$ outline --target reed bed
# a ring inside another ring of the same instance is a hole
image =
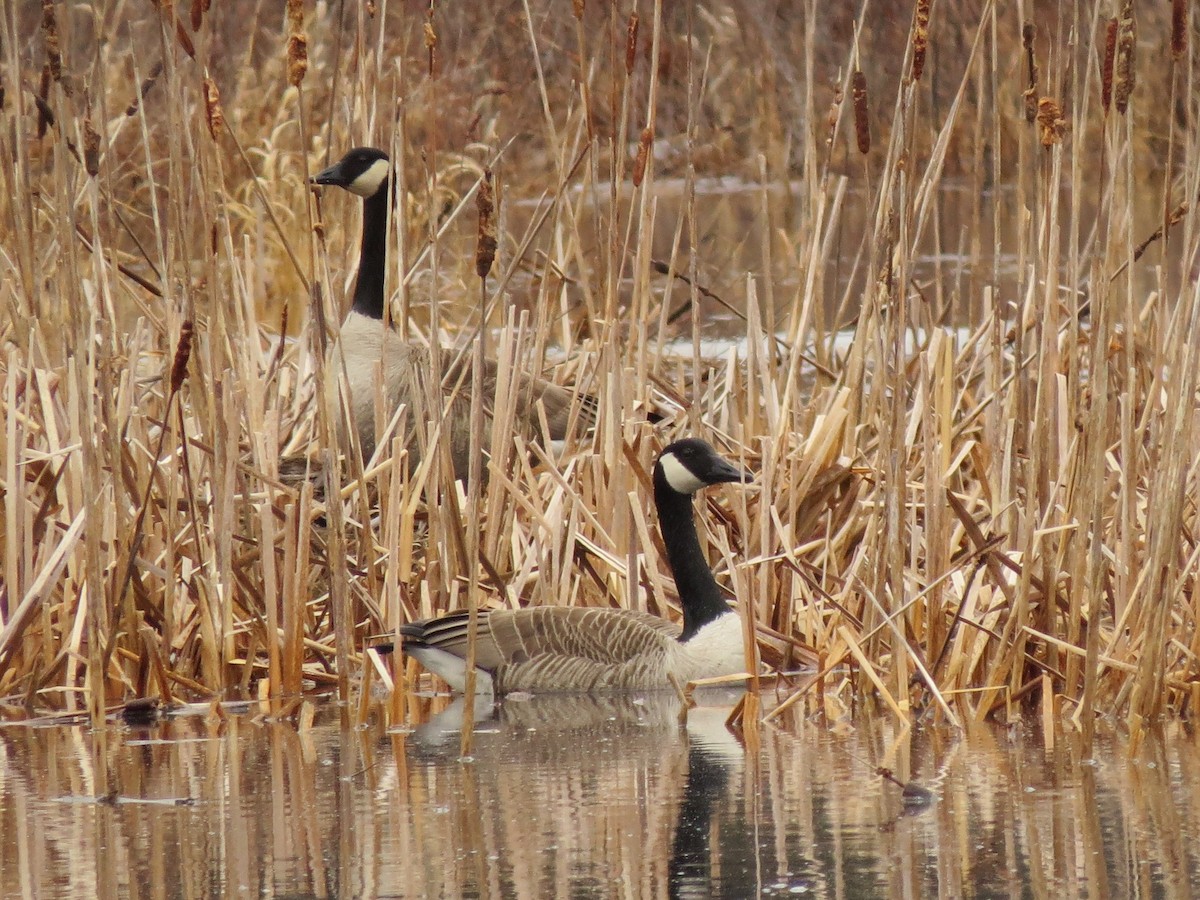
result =
[[[757,488],[716,492],[701,503],[702,536],[772,669],[815,664],[822,676],[786,700],[835,718],[863,703],[961,725],[1030,708],[1090,732],[1097,713],[1141,728],[1200,700],[1196,602],[1198,235],[1192,211],[1200,186],[1193,8],[1132,12],[1131,4],[870,3],[853,12],[815,4],[497,4],[486,10],[407,5],[215,4],[70,7],[47,0],[39,10],[9,3],[3,21],[0,303],[1,504],[0,712],[104,711],[131,698],[264,697],[284,714],[312,687],[415,683],[413,669],[392,670],[364,645],[408,619],[467,605],[613,605],[672,615],[676,601],[657,540],[646,473],[658,448],[681,434],[703,435],[759,473]],[[346,424],[336,334],[359,240],[354,198],[309,191],[306,178],[352,143],[389,148],[399,183],[390,286],[397,328],[434,348],[434,374],[464,370],[480,340],[499,363],[487,483],[453,484],[435,397],[400,411],[374,459],[361,464]],[[514,429],[515,371],[538,371],[597,401],[596,428],[553,454]],[[496,262],[476,267],[476,195],[489,172],[494,183]],[[414,467],[394,436],[414,422],[428,451]],[[312,478],[287,478],[280,458],[304,459]]]

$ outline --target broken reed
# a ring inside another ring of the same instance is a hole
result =
[[[940,190],[950,144],[899,144],[901,137],[948,127],[976,143],[1003,129],[1044,162],[1045,188],[1087,166],[1069,137],[1103,128],[1104,104],[1044,107],[1044,123],[1024,123],[1019,84],[991,122],[955,103],[936,124],[922,103],[903,103],[913,128],[877,127],[883,196],[847,194],[832,173],[788,187],[804,193],[800,218],[781,217],[764,175],[762,238],[801,269],[792,297],[776,284],[780,334],[765,334],[757,284],[710,285],[711,268],[683,280],[685,245],[653,257],[657,205],[636,193],[654,183],[653,126],[642,122],[647,58],[632,51],[638,26],[611,18],[611,53],[586,45],[574,72],[610,68],[617,133],[611,167],[586,165],[569,84],[547,81],[546,167],[506,156],[506,183],[548,200],[529,235],[499,235],[514,260],[484,282],[469,253],[451,253],[442,197],[405,181],[393,242],[431,248],[405,289],[426,298],[436,286],[450,343],[473,335],[468,298],[479,288],[492,310],[498,371],[489,479],[474,503],[448,479],[438,407],[420,398],[378,441],[387,451],[335,478],[334,458],[357,458],[338,416],[338,357],[318,366],[304,341],[278,342],[262,285],[296,283],[308,240],[305,221],[286,213],[306,189],[298,151],[267,143],[253,157],[272,177],[252,184],[244,158],[221,141],[262,114],[251,92],[162,74],[193,63],[140,61],[147,81],[114,89],[135,118],[126,131],[101,135],[98,175],[50,145],[19,157],[10,178],[28,194],[0,199],[0,226],[12,239],[0,299],[15,315],[1,330],[3,591],[0,595],[0,709],[7,717],[138,697],[269,696],[282,712],[306,689],[360,679],[411,687],[414,668],[393,672],[363,646],[367,636],[467,603],[477,582],[482,603],[622,606],[673,616],[675,601],[653,522],[646,474],[657,449],[679,434],[701,433],[757,471],[759,490],[713,493],[697,503],[703,539],[717,573],[753,611],[760,651],[768,666],[814,663],[823,676],[791,700],[835,718],[872,697],[905,722],[921,712],[962,724],[1036,705],[1047,722],[1095,708],[1140,723],[1161,710],[1186,711],[1197,700],[1193,549],[1197,485],[1191,450],[1196,295],[1165,255],[1154,292],[1127,248],[1148,242],[1129,172],[1087,167],[1091,195],[1108,198],[1091,256],[1061,240],[1087,211],[1050,202],[1056,191],[1023,185],[1029,231],[989,194],[979,196],[1004,248],[1025,247],[1016,284],[978,282],[962,332],[946,326],[940,281],[921,262],[969,250],[972,271],[993,272],[992,244],[975,233],[964,245],[929,224],[956,203]],[[555,457],[513,433],[515,371],[541,370],[599,400],[597,429]],[[855,73],[851,105],[831,104],[832,123],[798,150],[814,160],[869,147],[864,72]],[[349,215],[331,233],[329,267],[310,270],[314,307],[345,294],[358,231]],[[10,120],[32,148],[38,128],[74,127],[64,88],[48,74],[35,111]],[[1085,63],[1120,45],[1116,26],[1073,49],[1050,39],[1049,61],[1078,51],[1092,92],[1146,103]],[[148,247],[164,248],[153,266],[100,213],[112,199],[150,211]],[[142,186],[164,178],[162,195],[138,188],[107,163],[134,126],[150,136],[154,163],[130,164]],[[699,345],[724,302],[742,314],[737,354],[702,356]],[[961,76],[967,88],[1021,49],[983,35]],[[278,470],[280,454],[311,450],[327,482],[285,485]],[[330,19],[305,22],[309,75],[327,73]],[[97,234],[87,245],[65,224],[41,228],[35,189]],[[509,306],[506,279],[524,267],[536,270],[529,312]],[[432,448],[415,467],[391,435],[413,423]],[[675,308],[697,335],[691,354],[664,351]],[[853,204],[873,207],[857,247],[835,228]],[[1197,232],[1175,202],[1171,245],[1192,259]],[[147,90],[181,127],[208,130],[180,142],[146,109]],[[1188,199],[1196,196],[1198,163],[1190,140],[1175,164]],[[186,377],[172,377],[172,341],[195,323]],[[331,408],[328,442],[312,450],[314,397]],[[261,198],[267,209],[215,204],[213,197]],[[432,64],[433,44],[409,46],[420,68]],[[577,200],[598,194],[637,201],[605,207]],[[368,83],[368,103],[389,103],[386,85]],[[1131,88],[1127,63],[1102,66]],[[631,272],[639,285],[631,302],[620,291]],[[158,303],[128,272],[170,297]],[[327,141],[335,154],[353,141],[340,133]],[[352,205],[326,197],[326,218]],[[839,340],[836,324],[850,321],[854,340]],[[297,71],[280,52],[276,77]],[[580,240],[590,227],[607,254]],[[912,190],[895,193],[903,163]],[[696,285],[687,305],[672,292]]]

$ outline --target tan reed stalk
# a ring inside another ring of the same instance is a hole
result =
[[[479,283],[479,329],[472,361],[472,389],[470,419],[470,443],[471,453],[467,504],[468,520],[475,526],[466,528],[468,577],[467,597],[468,625],[463,724],[460,737],[460,752],[463,757],[470,756],[473,741],[476,680],[475,662],[478,627],[478,612],[482,497],[484,418],[483,414],[484,372],[488,328],[487,313],[487,277],[493,265],[497,247],[496,225],[491,172],[487,171],[476,195],[478,216],[475,268]]]

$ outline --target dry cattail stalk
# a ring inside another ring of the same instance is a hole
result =
[[[62,78],[62,63],[57,22],[53,0],[42,0],[42,28],[45,44],[47,60],[51,76],[55,82]]]
[[[855,69],[852,78],[852,98],[857,148],[864,155],[869,153],[871,143],[868,110],[868,95],[866,78],[862,71]]]
[[[307,50],[307,35],[303,32],[295,32],[289,35],[287,46],[287,59],[288,83],[294,87],[299,87],[305,76],[308,67]]]
[[[931,0],[917,0],[914,18],[913,43],[912,81],[918,82],[923,72],[927,50]]]
[[[1111,108],[1113,85],[1114,64],[1117,41],[1118,22],[1115,17],[1108,21],[1106,28],[1106,37],[1103,56],[1101,60],[1101,76],[1102,108],[1106,115]]]
[[[1187,44],[1188,12],[1189,5],[1188,0],[1172,0],[1172,17],[1171,50],[1173,60],[1179,61],[1185,55]]]
[[[1136,21],[1133,14],[1132,0],[1126,0],[1120,16],[1118,27],[1117,46],[1115,62],[1113,97],[1115,107],[1120,114],[1124,114],[1128,107],[1128,103],[1135,86]]]
[[[206,122],[211,136],[214,140],[218,139],[224,128],[224,117],[220,101],[220,95],[219,90],[214,80],[206,75],[204,79],[204,94]]]
[[[477,194],[478,225],[477,234],[477,247],[475,257],[476,275],[482,279],[487,277],[493,264],[497,247],[497,230],[494,209],[492,182],[492,172],[489,168],[485,173]]]
[[[173,360],[170,379],[170,393],[174,394],[178,392],[186,375],[187,367],[191,352],[194,333],[194,326],[192,320],[186,318],[181,326],[179,338]]]
[[[1040,139],[1043,147],[1048,148],[1061,141],[1067,130],[1067,125],[1062,108],[1057,101],[1049,97],[1042,97],[1038,104],[1037,111],[1037,121],[1040,128]]]
[[[641,134],[636,155],[633,173],[633,183],[636,188],[642,184],[644,177],[653,140],[653,132],[651,127],[647,126]]]
[[[627,24],[626,44],[625,67],[627,75],[632,72],[635,64],[639,24],[639,17],[637,11],[632,11]]]
[[[1026,22],[1022,29],[1022,41],[1027,61],[1027,87],[1023,95],[1026,121],[1030,123],[1034,122],[1038,114],[1038,108],[1037,85],[1039,77],[1039,72],[1035,58],[1035,49],[1036,28],[1032,23]]]
[[[84,141],[84,158],[85,170],[89,176],[94,177],[99,173],[99,159],[100,137],[92,122],[90,103],[83,121]]]

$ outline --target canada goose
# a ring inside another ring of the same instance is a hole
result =
[[[383,387],[388,416],[403,403],[414,410],[414,401],[423,396],[424,379],[430,376],[430,358],[425,347],[405,341],[383,323],[387,258],[387,226],[392,165],[387,154],[377,148],[359,147],[350,150],[341,160],[313,177],[313,184],[338,186],[364,199],[360,256],[351,309],[341,327],[340,340],[351,398],[351,411],[364,457],[370,457],[375,445],[375,420],[376,366],[382,359]],[[531,432],[540,422],[539,407],[544,414],[552,441],[566,438],[571,420],[572,392],[531,375],[521,375],[515,414],[518,427]],[[444,428],[448,433],[455,476],[465,479],[469,470],[469,375],[452,398]],[[497,364],[489,359],[484,365],[484,401],[489,408],[497,385]],[[419,447],[411,428],[406,440],[413,466],[419,462]],[[446,373],[444,394],[448,395],[463,372],[453,368]],[[583,409],[583,425],[587,425],[588,409]]]
[[[480,692],[630,690],[660,688],[701,678],[745,672],[744,644],[740,617],[726,603],[704,557],[693,520],[692,495],[709,484],[752,482],[753,476],[720,456],[708,443],[694,438],[673,442],[660,453],[653,470],[654,494],[661,532],[683,612],[683,630],[662,618],[629,610],[557,607],[480,611],[477,618],[477,685]],[[465,689],[468,613],[459,610],[440,617],[401,626],[403,649],[457,690]]]

